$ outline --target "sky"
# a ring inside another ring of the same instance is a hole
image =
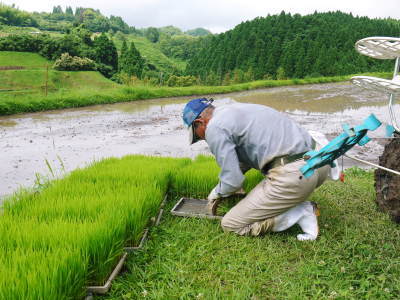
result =
[[[334,11],[338,10],[360,16],[367,16],[373,18],[384,18],[388,17],[400,19],[400,0],[337,0],[333,1],[319,0],[116,0],[112,1],[106,0],[0,0],[0,2],[10,5],[14,3],[19,9],[30,11],[51,11],[53,7],[60,4],[64,10],[66,6],[77,7],[88,7],[98,9],[106,16],[114,15],[122,17],[129,25],[138,28],[151,27],[159,27],[172,25],[184,30],[202,27],[207,29],[214,33],[219,33],[231,29],[242,22],[253,19],[259,16],[264,17],[270,14],[278,14],[283,10],[292,14],[297,13],[303,15],[313,13],[315,10],[319,12]]]

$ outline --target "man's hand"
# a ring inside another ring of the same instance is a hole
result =
[[[209,194],[207,198],[209,202],[214,201],[220,198],[220,197],[216,192],[216,186]]]
[[[242,188],[241,188],[235,192],[234,195],[237,196],[246,196],[246,193],[244,189]]]
[[[208,200],[207,209],[208,213],[212,215],[216,215],[218,206],[222,198],[222,197],[217,194],[215,190],[217,189],[215,187],[210,193],[207,198]],[[229,196],[240,196],[242,197],[246,195],[246,193],[243,188],[241,188]]]
[[[208,213],[212,215],[216,215],[218,206],[221,198],[220,197],[216,192],[216,188],[214,188],[210,193],[207,198],[208,200],[207,209]]]

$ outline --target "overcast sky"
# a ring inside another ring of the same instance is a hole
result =
[[[305,14],[312,13],[316,10],[320,12],[339,10],[345,12],[351,12],[355,15],[384,18],[388,17],[400,19],[400,0],[302,0],[112,0],[0,0],[6,4],[14,4],[21,9],[29,11],[51,11],[53,6],[61,5],[65,10],[65,6],[80,7],[87,7],[99,9],[105,15],[121,16],[129,25],[139,28],[152,26],[157,27],[172,25],[185,30],[200,27],[206,28],[216,33],[225,31],[244,21],[253,19],[258,16],[265,16],[279,13],[283,10],[287,12]]]

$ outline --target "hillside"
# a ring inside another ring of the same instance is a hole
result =
[[[56,91],[62,89],[77,89],[81,88],[90,89],[107,89],[116,86],[116,84],[105,78],[100,73],[93,71],[82,71],[76,72],[56,71],[51,68],[53,62],[45,59],[37,53],[18,52],[0,51],[0,92],[5,93],[34,93],[41,92],[44,88],[46,80],[46,65],[49,65],[48,78],[48,87],[49,91]],[[7,67],[15,68],[10,70],[4,70]],[[21,67],[23,69],[16,69]]]
[[[234,29],[213,37],[188,63],[187,73],[193,75],[200,75],[202,79],[209,82],[222,80],[227,81],[244,76],[250,80],[266,78],[297,78],[340,75],[371,71],[390,71],[393,63],[389,61],[384,62],[367,58],[358,54],[354,49],[354,45],[357,40],[370,36],[400,36],[400,21],[391,19],[372,19],[365,17],[356,17],[352,15],[339,12],[317,13],[305,16],[287,14],[283,12],[279,15],[261,17],[237,25]]]
[[[119,34],[113,36],[112,39],[116,46],[119,51],[120,51],[122,44],[123,39],[127,40],[128,46],[133,41],[140,53],[145,60],[150,64],[155,66],[157,70],[170,73],[176,71],[183,72],[186,66],[186,62],[184,61],[168,57],[163,53],[157,44],[150,42],[147,38],[132,34]]]
[[[127,43],[134,42],[141,55],[145,60],[145,70],[143,77],[154,78],[159,78],[161,73],[168,77],[172,74],[183,74],[187,61],[195,52],[199,46],[196,42],[211,34],[207,29],[198,28],[184,32],[178,28],[171,26],[159,28],[150,27],[138,29],[129,25],[120,17],[112,15],[108,17],[103,15],[98,9],[78,7],[74,10],[69,6],[64,8],[54,5],[52,13],[22,11],[12,6],[8,6],[0,3],[0,39],[12,35],[33,35],[38,36],[44,33],[53,38],[53,45],[71,39],[68,34],[80,35],[83,28],[91,34],[93,39],[102,33],[106,33],[115,43],[119,51],[121,50],[122,40],[126,39]],[[71,55],[88,55],[90,59],[95,59],[89,56],[93,51],[81,51]],[[113,72],[101,72],[108,77],[118,71],[115,67]],[[62,47],[71,51],[68,42]],[[91,46],[87,39],[82,39],[87,46]],[[32,51],[27,49],[16,49],[16,51]],[[0,50],[15,50],[4,48]],[[106,63],[102,61],[95,61],[99,63]]]

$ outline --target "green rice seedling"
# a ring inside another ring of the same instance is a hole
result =
[[[84,291],[82,287],[85,283],[87,260],[84,256],[80,255],[79,250],[74,250],[60,247],[52,250],[35,250],[21,247],[14,250],[6,250],[0,247],[0,299],[13,299],[17,300],[32,299],[75,299],[84,297]]]
[[[205,198],[218,182],[218,175],[220,170],[214,158],[210,156],[198,156],[193,162],[193,163],[181,169],[175,177],[173,184],[173,190],[180,196],[199,198]],[[248,192],[264,178],[258,170],[251,170],[245,174],[245,180],[243,186],[246,192]]]
[[[246,193],[249,193],[258,183],[264,179],[264,177],[260,171],[252,169],[247,172],[246,171],[245,177],[246,177],[243,187]]]
[[[0,281],[0,295],[7,299],[34,299],[38,298],[51,299],[78,298],[82,296],[85,284],[103,284],[118,260],[126,243],[137,244],[144,229],[147,225],[150,217],[155,216],[172,180],[182,167],[189,165],[191,161],[187,159],[173,159],[139,156],[129,156],[122,159],[109,159],[95,163],[85,169],[77,170],[63,179],[52,181],[50,185],[35,193],[21,193],[4,204],[4,214],[0,220],[0,256],[0,268],[10,282],[15,282],[17,288],[6,287],[6,280]],[[27,253],[29,259],[17,258],[23,253]],[[76,270],[68,266],[79,266]],[[33,272],[37,268],[42,268],[37,272]]]
[[[36,219],[18,218],[8,215],[3,215],[0,224],[1,246],[5,249],[12,250],[23,246],[25,249],[42,250],[56,249],[60,247],[67,248],[81,248],[86,247],[85,243],[87,242],[86,236],[91,236],[98,225],[93,222],[78,222],[61,220],[61,219],[50,222],[41,222]]]
[[[181,169],[175,177],[172,184],[172,188],[174,192],[180,196],[190,197],[197,198],[205,198],[211,190],[218,182],[218,176],[219,168],[215,161],[215,159],[210,156],[198,156],[192,163]]]
[[[126,244],[137,245],[150,218],[156,215],[162,200],[172,185],[174,193],[205,197],[218,181],[219,168],[212,157],[200,156],[196,160],[138,156],[119,159],[114,158],[95,163],[87,168],[75,171],[63,179],[55,180],[46,187],[35,193],[22,193],[4,204],[4,214],[0,220],[0,236],[1,250],[0,268],[11,282],[16,282],[15,288],[6,287],[6,281],[0,281],[0,295],[8,299],[29,299],[41,294],[47,299],[74,298],[82,296],[84,284],[103,284],[120,257]],[[257,178],[256,172],[246,184],[253,187]],[[17,257],[22,253],[28,253],[29,260]],[[40,272],[30,272],[36,268],[41,268]],[[78,267],[69,270],[69,265]]]

